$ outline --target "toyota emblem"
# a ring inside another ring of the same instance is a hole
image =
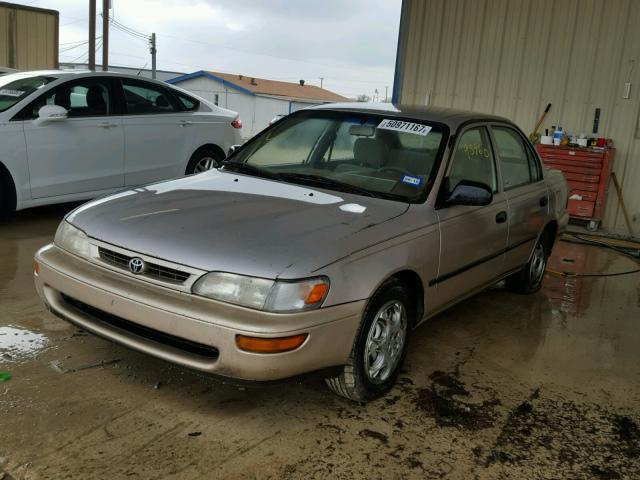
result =
[[[128,266],[130,271],[135,274],[139,274],[143,272],[145,268],[145,261],[138,257],[133,257],[129,262]]]

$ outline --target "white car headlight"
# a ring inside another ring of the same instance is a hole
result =
[[[329,290],[329,281],[326,277],[322,277],[293,281],[272,280],[221,272],[212,272],[200,278],[194,285],[192,290],[195,294],[208,297],[217,300],[256,309],[279,313],[301,311],[320,307]]]
[[[87,236],[84,232],[63,220],[60,224],[55,234],[54,243],[59,247],[76,255],[84,257],[89,257],[91,252],[90,244]]]

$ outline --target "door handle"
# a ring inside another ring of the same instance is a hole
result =
[[[108,122],[101,122],[96,125],[103,128],[108,128],[117,126],[117,124]]]
[[[180,127],[184,127],[187,126],[192,125],[193,122],[192,121],[188,121],[182,120],[183,121],[179,121],[178,124]]]
[[[548,197],[546,196],[541,198],[540,197],[539,204],[542,207],[544,207],[548,205]]]
[[[495,219],[497,224],[498,223],[502,223],[506,222],[507,218],[507,212],[505,211],[500,211],[502,212],[497,213]]]

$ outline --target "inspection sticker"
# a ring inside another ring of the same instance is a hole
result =
[[[406,184],[418,187],[420,186],[422,182],[422,178],[417,176],[408,175],[404,175],[402,179],[401,178],[401,182]]]
[[[385,119],[376,127],[379,129],[383,129],[401,132],[410,133],[418,135],[425,136],[429,133],[432,127],[421,124],[397,120],[389,119]]]
[[[24,92],[19,90],[3,89],[0,90],[0,95],[15,97],[19,97],[23,95]]]

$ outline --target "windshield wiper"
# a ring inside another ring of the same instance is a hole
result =
[[[241,173],[245,173],[265,178],[276,180],[282,180],[282,178],[279,174],[245,163],[236,162],[232,161],[223,161],[222,165],[226,171],[226,169],[231,170],[235,172]]]
[[[333,179],[314,174],[296,173],[282,173],[279,175],[282,179],[320,187],[325,187],[349,193],[353,193],[376,198],[384,198],[384,194],[371,191],[367,189]]]

